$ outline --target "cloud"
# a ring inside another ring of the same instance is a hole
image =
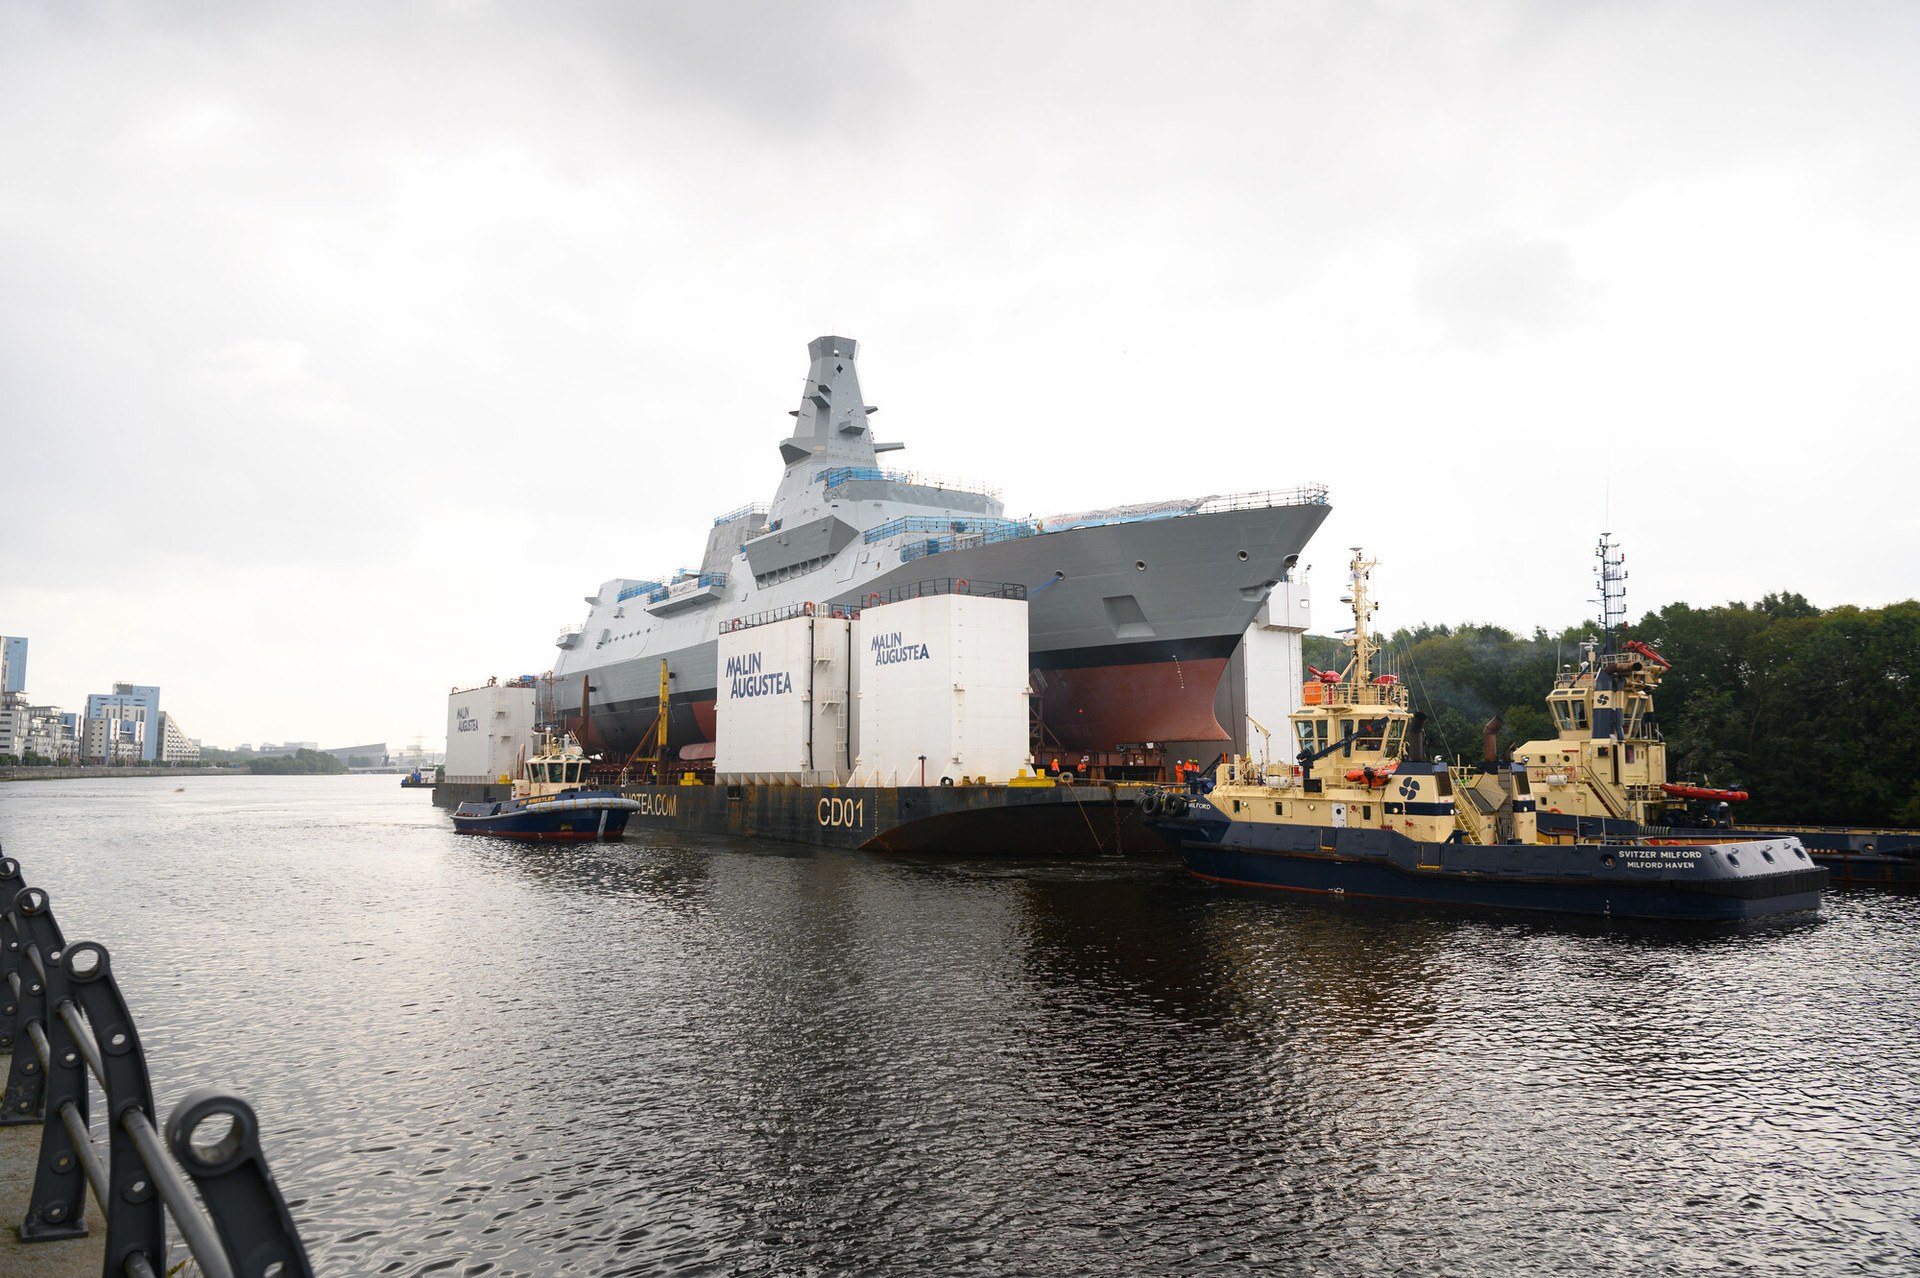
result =
[[[1575,319],[1581,288],[1575,276],[1573,253],[1567,244],[1505,232],[1429,252],[1415,276],[1415,291],[1421,309],[1438,324],[1446,342],[1474,349],[1495,347],[1516,336],[1542,336],[1562,329]]]
[[[1020,512],[1325,480],[1334,492],[1322,549],[1362,540],[1382,557],[1383,619],[1559,624],[1584,613],[1586,552],[1607,511],[1606,482],[1546,495],[1543,450],[1624,426],[1659,442],[1617,459],[1611,509],[1636,558],[1636,606],[1795,589],[1824,600],[1884,601],[1920,580],[1898,468],[1857,463],[1908,452],[1920,321],[1920,98],[1911,7],[1676,4],[1218,4],[1204,18],[1168,5],[506,4],[124,4],[0,5],[0,565],[0,630],[32,636],[38,695],[73,703],[117,677],[193,688],[180,713],[207,740],[411,738],[450,684],[546,666],[552,637],[599,582],[693,561],[712,515],[768,496],[811,336],[836,331],[863,341],[863,380],[904,465],[999,483]],[[1463,492],[1537,533],[1512,579],[1470,581],[1432,528]],[[1789,493],[1802,510],[1761,555],[1703,565],[1677,552],[1698,524],[1751,526],[1756,496]],[[324,694],[261,702],[290,666],[325,669]],[[101,655],[131,615],[142,632],[136,670]],[[1848,450],[1807,450],[1810,435],[1841,434]]]

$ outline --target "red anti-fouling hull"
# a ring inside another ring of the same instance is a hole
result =
[[[1067,750],[1108,750],[1120,743],[1229,740],[1213,712],[1214,694],[1228,662],[1225,657],[1044,671],[1045,685],[1041,695],[1043,720],[1047,733]]]

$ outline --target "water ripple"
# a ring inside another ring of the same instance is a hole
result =
[[[321,1272],[411,1275],[821,1274],[846,1272],[1455,1274],[1908,1273],[1920,1265],[1919,900],[1840,893],[1817,919],[1711,929],[1612,926],[1256,899],[1207,888],[1160,859],[932,860],[654,836],[582,849],[523,848],[454,836],[423,794],[373,779],[263,779],[25,783],[0,788],[0,839],[49,893],[70,938],[105,941],[140,1022],[163,1107],[201,1081],[229,1081],[257,1105],[271,1159]]]

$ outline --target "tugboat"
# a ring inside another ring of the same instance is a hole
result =
[[[1352,658],[1342,673],[1316,671],[1292,720],[1298,754],[1291,766],[1241,757],[1221,761],[1210,786],[1203,779],[1183,790],[1155,787],[1140,802],[1146,823],[1175,847],[1189,872],[1225,884],[1361,898],[1657,920],[1730,920],[1817,909],[1828,876],[1791,836],[1755,842],[1669,844],[1625,839],[1616,842],[1557,844],[1539,842],[1529,773],[1517,767],[1457,777],[1442,760],[1414,758],[1415,718],[1404,685],[1391,673],[1374,674],[1369,575],[1375,565],[1356,548],[1351,562]]]
[[[1732,805],[1748,799],[1747,791],[1669,781],[1665,744],[1654,717],[1653,694],[1671,663],[1649,645],[1635,640],[1612,641],[1624,618],[1622,556],[1604,533],[1597,549],[1604,640],[1582,643],[1576,668],[1561,669],[1546,700],[1557,730],[1556,739],[1525,742],[1514,749],[1515,765],[1524,768],[1538,801],[1537,827],[1542,841],[1571,843],[1584,839],[1626,839],[1679,843],[1796,838],[1836,884],[1920,888],[1920,831],[1806,826],[1740,827],[1734,822]]]
[[[461,803],[451,815],[456,832],[542,841],[583,841],[622,838],[631,813],[641,805],[613,790],[583,788],[590,761],[571,735],[550,733],[539,737],[541,748],[521,765],[521,774],[514,779],[512,795],[506,800]]]
[[[415,768],[401,777],[400,784],[401,788],[432,788],[436,785],[435,777],[419,768]]]

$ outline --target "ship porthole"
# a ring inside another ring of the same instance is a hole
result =
[[[1764,860],[1770,863],[1773,862],[1774,858],[1771,852],[1763,849],[1761,853]]]
[[[1730,865],[1738,865],[1738,859],[1737,855],[1729,853],[1726,859]]]
[[[1801,849],[1795,848],[1795,854],[1797,858],[1804,860],[1806,859],[1806,853]]]
[[[1241,561],[1246,561],[1249,557],[1249,553],[1243,549],[1237,552],[1237,558]]]
[[[1137,560],[1134,566],[1137,571],[1145,571],[1147,566],[1145,560]]]

